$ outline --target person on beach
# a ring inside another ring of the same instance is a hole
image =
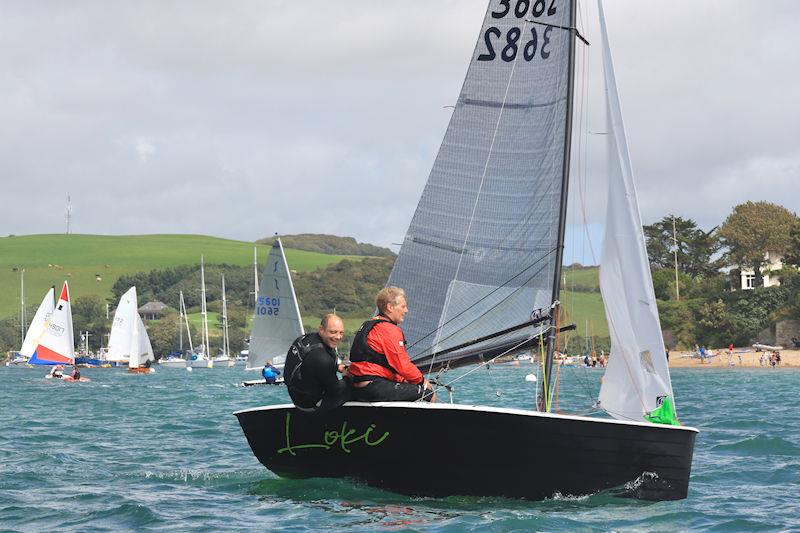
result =
[[[416,401],[420,399],[431,402],[436,401],[436,396],[430,383],[425,379],[420,371],[411,361],[406,349],[405,337],[400,327],[408,311],[405,293],[400,287],[387,287],[378,292],[376,299],[376,306],[379,312],[377,316],[363,323],[356,334],[351,347],[349,371],[352,377],[354,398],[363,401]]]
[[[331,313],[323,316],[317,332],[299,337],[293,343],[288,352],[284,369],[288,391],[295,406],[302,410],[317,412],[325,412],[340,406],[350,399],[349,379],[346,366],[340,363],[337,348],[344,335],[344,325],[341,317]],[[344,374],[343,380],[338,377],[337,371]]]

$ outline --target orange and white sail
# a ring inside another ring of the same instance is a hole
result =
[[[65,280],[61,293],[53,311],[48,325],[37,346],[34,354],[29,361],[29,364],[74,364],[74,337],[68,285]]]

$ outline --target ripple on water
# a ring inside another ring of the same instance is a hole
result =
[[[733,453],[741,455],[752,456],[756,455],[765,456],[800,456],[800,447],[782,437],[762,435],[749,435],[746,437],[735,441],[718,444],[712,447],[712,451],[719,453]]]

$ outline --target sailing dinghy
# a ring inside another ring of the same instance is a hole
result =
[[[285,357],[291,343],[298,337],[305,334],[290,273],[281,241],[276,237],[267,259],[258,288],[246,370],[261,370],[268,361],[281,371],[285,363]],[[264,385],[268,383],[263,379],[242,381],[239,386]],[[279,377],[274,384],[283,383],[283,378]]]
[[[127,361],[129,373],[150,373],[155,371],[150,366],[155,359],[150,341],[142,319],[138,312],[138,299],[135,285],[121,296],[119,303],[115,312],[110,335],[107,358],[111,361],[122,363]]]
[[[679,425],[665,355],[603,18],[600,14],[610,132],[609,209],[601,268],[601,287],[612,336],[612,351],[598,404],[611,419],[551,413],[553,352],[559,328],[558,315],[570,156],[576,38],[576,0],[519,1],[491,0],[451,121],[388,283],[406,289],[410,312],[403,324],[411,359],[425,373],[489,360],[536,344],[546,354],[534,410],[420,402],[349,403],[326,414],[307,414],[289,405],[259,407],[235,412],[255,456],[268,470],[287,478],[346,477],[403,493],[428,496],[502,496],[537,500],[562,495],[581,496],[612,489],[618,494],[650,500],[676,500],[687,496],[696,429]],[[447,451],[429,474],[397,465],[420,464],[420,444]],[[527,452],[523,458],[513,453],[485,455],[500,445]]]
[[[45,365],[54,366],[61,371],[60,365],[75,365],[74,348],[74,337],[68,283],[65,281],[58,301],[52,311],[49,320],[45,320],[46,328],[38,340],[35,351],[27,363],[33,365]],[[67,374],[50,372],[45,378],[58,378],[64,381],[87,382],[89,378],[81,378],[75,379]],[[52,290],[47,296],[52,296]]]

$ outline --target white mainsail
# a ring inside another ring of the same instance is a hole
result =
[[[31,357],[44,334],[48,326],[54,310],[54,288],[50,288],[43,299],[34,316],[25,336],[22,346],[19,351],[19,354],[25,357]]]
[[[667,395],[674,400],[646,249],[633,174],[625,133],[602,6],[598,0],[604,64],[609,134],[608,202],[602,260],[600,268],[600,286],[611,335],[611,354],[600,392],[600,406],[615,418],[641,421],[644,414],[656,409]]]
[[[291,343],[304,332],[291,278],[281,241],[277,237],[273,244],[263,271],[258,293],[248,356],[247,370],[261,369],[269,359],[275,366],[281,366],[285,361],[285,355]]]

